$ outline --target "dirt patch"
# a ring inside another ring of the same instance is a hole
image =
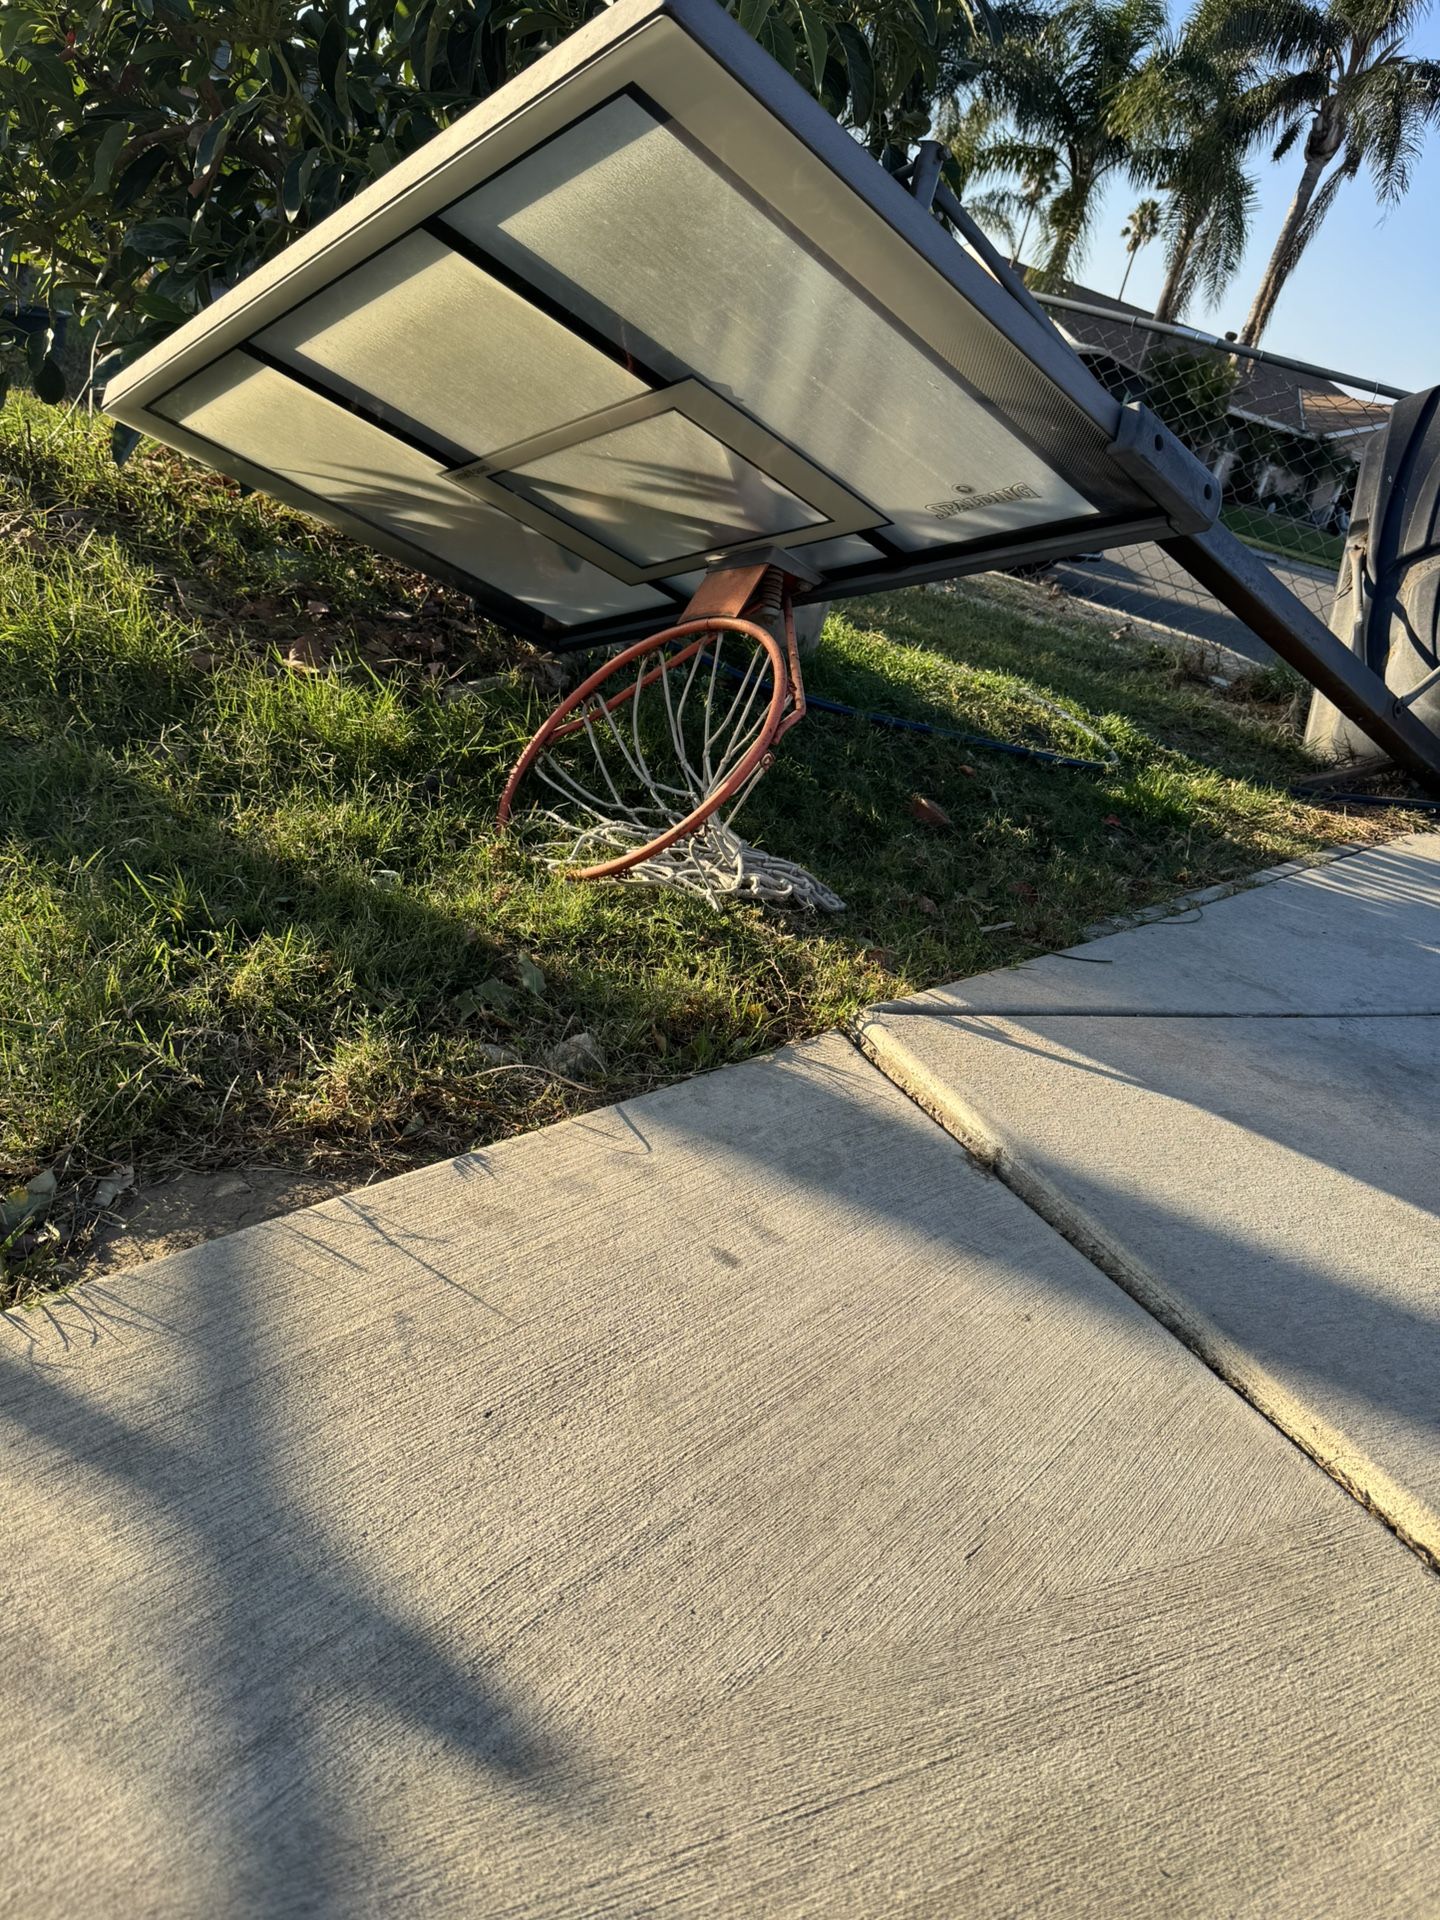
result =
[[[93,1247],[85,1263],[84,1279],[111,1275],[353,1190],[357,1182],[354,1175],[323,1174],[258,1166],[205,1174],[182,1173],[130,1195],[124,1211],[106,1220],[96,1230]]]

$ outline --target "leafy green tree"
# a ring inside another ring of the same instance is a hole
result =
[[[1166,350],[1149,357],[1143,369],[1148,404],[1197,455],[1206,457],[1227,425],[1228,406],[1239,376],[1233,362],[1219,356],[1179,350]]]
[[[37,391],[52,399],[65,392],[47,315],[72,314],[108,369],[158,339],[603,9],[605,0],[111,0],[82,7],[55,0],[7,0],[0,8],[0,329],[15,361],[28,354]],[[971,37],[984,0],[737,0],[740,23],[877,153],[925,134],[941,59],[952,39]],[[40,309],[40,325],[22,329],[15,309],[28,304]]]
[[[1263,43],[1269,47],[1272,68],[1252,103],[1259,123],[1278,138],[1273,157],[1281,161],[1300,144],[1304,155],[1301,176],[1239,338],[1247,344],[1259,343],[1287,281],[1328,214],[1342,185],[1367,168],[1379,202],[1392,205],[1405,196],[1426,132],[1440,120],[1440,62],[1408,53],[1405,43],[1425,9],[1425,0],[1202,0],[1195,19],[1195,31],[1221,50],[1243,50]]]

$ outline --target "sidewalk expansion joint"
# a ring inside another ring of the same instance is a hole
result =
[[[865,1030],[865,1014],[849,1021],[841,1031],[872,1066],[947,1134],[979,1169],[994,1176],[1098,1271],[1120,1289],[1272,1427],[1371,1514],[1431,1571],[1440,1574],[1440,1554],[1394,1516],[1403,1501],[1400,1489],[1369,1463],[1362,1479],[1360,1461],[1350,1464],[1343,1456],[1352,1452],[1338,1433],[1283,1402],[1287,1397],[1277,1383],[1254,1377],[1241,1350],[1212,1320],[1188,1307],[1154,1272],[1130,1257],[1050,1183],[1018,1160],[977,1112],[950,1094],[944,1102],[926,1086],[924,1074],[906,1072],[902,1061],[888,1057]]]
[[[919,1006],[901,1002],[879,1003],[867,1010],[868,1014],[904,1018],[1046,1020],[1152,1019],[1159,1020],[1341,1020],[1424,1019],[1440,1017],[1440,1008],[1305,1010],[1211,1010],[1110,1007],[1057,1008],[1053,1007],[957,1007]]]

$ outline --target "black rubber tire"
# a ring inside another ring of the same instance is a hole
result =
[[[1331,628],[1403,697],[1434,673],[1440,663],[1440,388],[1431,388],[1396,403],[1385,431],[1374,436],[1362,459],[1346,548],[1330,618]],[[1313,699],[1307,734],[1309,743],[1342,758],[1373,756],[1373,744],[1318,694]],[[1416,696],[1411,710],[1440,734],[1440,683],[1439,679]],[[1370,597],[1363,624],[1357,632],[1354,551],[1362,545]]]

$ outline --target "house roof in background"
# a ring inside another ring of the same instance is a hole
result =
[[[1388,419],[1392,403],[1376,399],[1366,400],[1336,389],[1333,393],[1305,391],[1303,398],[1304,412],[1312,430],[1327,434],[1372,429]]]
[[[1363,432],[1381,427],[1389,418],[1390,402],[1351,394],[1333,382],[1261,361],[1240,361],[1238,381],[1231,397],[1230,411],[1286,431],[1317,438],[1340,433]],[[1059,310],[1053,316],[1061,329],[1082,354],[1103,354],[1131,371],[1140,372],[1147,348],[1158,345],[1224,357],[1204,342],[1153,334],[1135,323],[1153,318],[1145,309],[1069,281],[1063,285],[1063,297],[1113,311],[1114,319]]]

